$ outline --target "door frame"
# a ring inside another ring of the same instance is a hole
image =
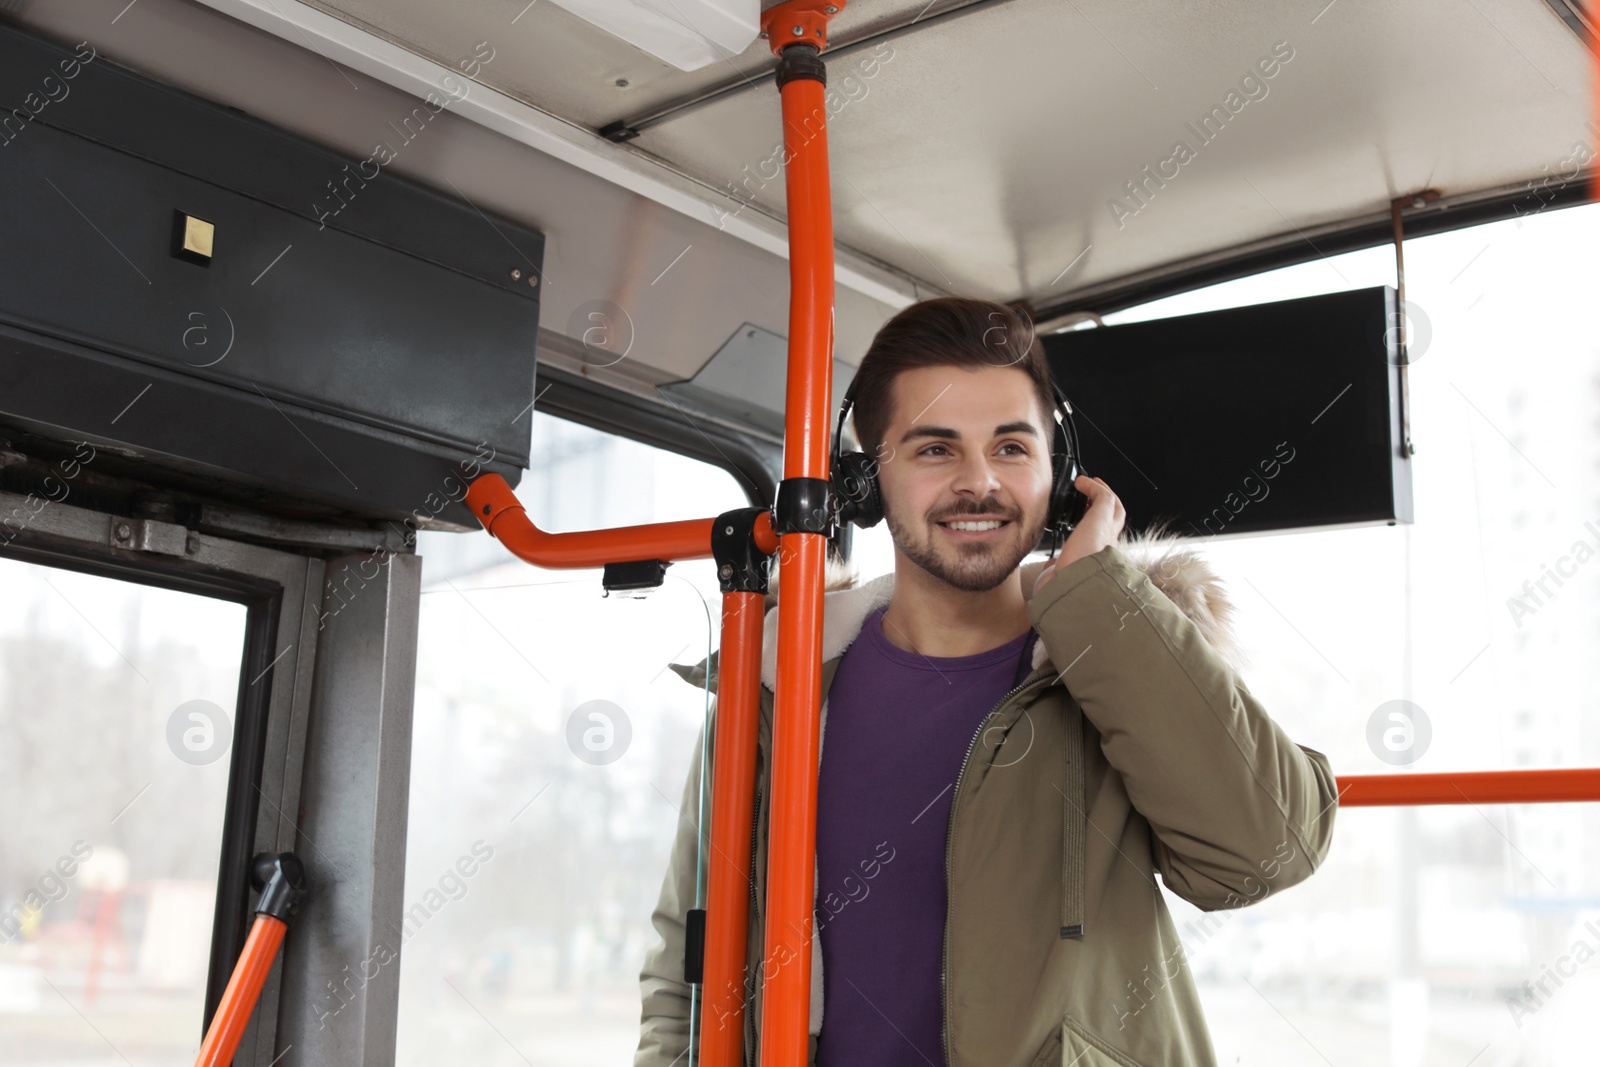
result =
[[[216,1008],[253,920],[254,892],[249,883],[251,858],[259,852],[297,850],[299,814],[315,673],[325,561],[315,556],[219,537],[153,518],[131,518],[40,496],[0,490],[0,557],[240,603],[247,609],[236,705],[203,1023],[197,1043]],[[241,1066],[271,1062],[276,1030],[284,961],[279,960],[262,991],[260,1005],[235,1062]]]

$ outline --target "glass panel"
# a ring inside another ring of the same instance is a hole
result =
[[[191,1064],[200,1043],[206,978],[246,612],[242,605],[0,558],[0,740],[0,1042],[7,1064]]]
[[[1239,606],[1248,685],[1295,740],[1327,753],[1337,774],[1600,765],[1600,662],[1592,652],[1600,608],[1600,361],[1591,319],[1600,208],[1587,205],[1405,243],[1413,367],[1409,372],[1418,522],[1411,527],[1209,540],[1201,544]],[[1345,810],[1327,863],[1309,882],[1241,911],[1204,914],[1169,896],[1201,989],[1220,1061],[1325,1067],[1326,1062],[1461,1066],[1570,1064],[1592,1060],[1590,1017],[1600,997],[1600,804]],[[1167,299],[1106,318],[1114,323],[1394,282],[1393,249],[1380,248],[1327,259]]]
[[[690,755],[706,719],[708,695],[666,668],[669,663],[697,664],[716,646],[722,606],[711,560],[673,563],[664,586],[642,599],[603,597],[599,570],[547,571],[517,561],[487,535],[421,534],[424,562],[405,901],[397,1062],[418,1065],[443,1063],[609,1065],[630,1062],[640,1035],[640,965],[656,935],[649,921],[664,875]],[[516,490],[540,529],[561,532],[706,516],[749,505],[745,490],[728,472],[543,415],[535,419],[533,453],[543,463]]]

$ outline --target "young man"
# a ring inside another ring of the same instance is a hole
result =
[[[876,457],[885,517],[895,545],[894,573],[826,595],[809,1062],[824,1067],[1210,1066],[1215,1060],[1192,978],[1157,882],[1205,911],[1242,907],[1306,879],[1330,847],[1337,796],[1326,757],[1289,741],[1234,668],[1226,595],[1203,562],[1171,541],[1120,544],[1125,512],[1112,489],[1096,477],[1076,481],[1090,504],[1055,560],[1023,564],[1046,525],[1055,408],[1041,349],[1025,314],[985,301],[945,298],[909,306],[881,329],[857,371],[855,429],[864,451]],[[697,829],[682,819],[653,921],[660,938],[642,969],[642,1032],[635,1067],[686,1063],[691,989],[683,982],[683,916],[694,900]],[[755,845],[744,1035],[749,1063],[758,1049],[765,939],[763,917],[777,611],[766,616]],[[701,755],[696,749],[680,810],[694,812]],[[692,683],[715,685],[715,657],[679,673]]]

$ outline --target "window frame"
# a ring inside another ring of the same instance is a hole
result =
[[[202,1024],[197,1042],[209,1026],[253,921],[251,859],[257,852],[294,850],[297,829],[283,812],[298,810],[324,562],[319,559],[196,532],[161,520],[135,519],[51,500],[6,542],[0,542],[0,557],[241,604],[246,610],[227,789]],[[277,1025],[282,966],[273,968],[235,1062],[241,1067],[270,1061]],[[153,544],[165,539],[146,536],[182,531],[185,555],[117,546],[118,527],[126,525],[135,533],[130,542]],[[0,514],[31,513],[27,495],[0,490]],[[291,658],[273,652],[287,641],[304,652]]]
[[[1070,292],[1042,303],[1034,313],[1035,320],[1049,330],[1064,317],[1089,309],[1102,316],[1212,286],[1347,253],[1391,245],[1394,241],[1394,222],[1386,211],[1382,216],[1269,238],[1138,276],[1113,280],[1075,293]],[[1554,185],[1535,186],[1533,179],[1467,203],[1445,202],[1430,204],[1403,215],[1403,239],[1409,240],[1591,203],[1586,174]]]

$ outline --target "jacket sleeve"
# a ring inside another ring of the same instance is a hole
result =
[[[683,979],[685,940],[685,913],[693,907],[698,856],[698,801],[704,735],[697,737],[678,807],[678,816],[669,862],[651,921],[659,939],[646,953],[640,976],[642,1009],[640,1042],[634,1058],[634,1067],[681,1067],[688,1062],[690,1023],[691,988]]]
[[[1205,911],[1244,906],[1304,880],[1321,864],[1331,843],[1337,800],[1336,783],[1325,755],[1291,742],[1224,659],[1208,644],[1197,626],[1112,544],[1056,571],[1029,603],[1029,615],[1065,685],[1099,731],[1104,757],[1121,776],[1133,806],[1153,828],[1153,860],[1168,889]]]

